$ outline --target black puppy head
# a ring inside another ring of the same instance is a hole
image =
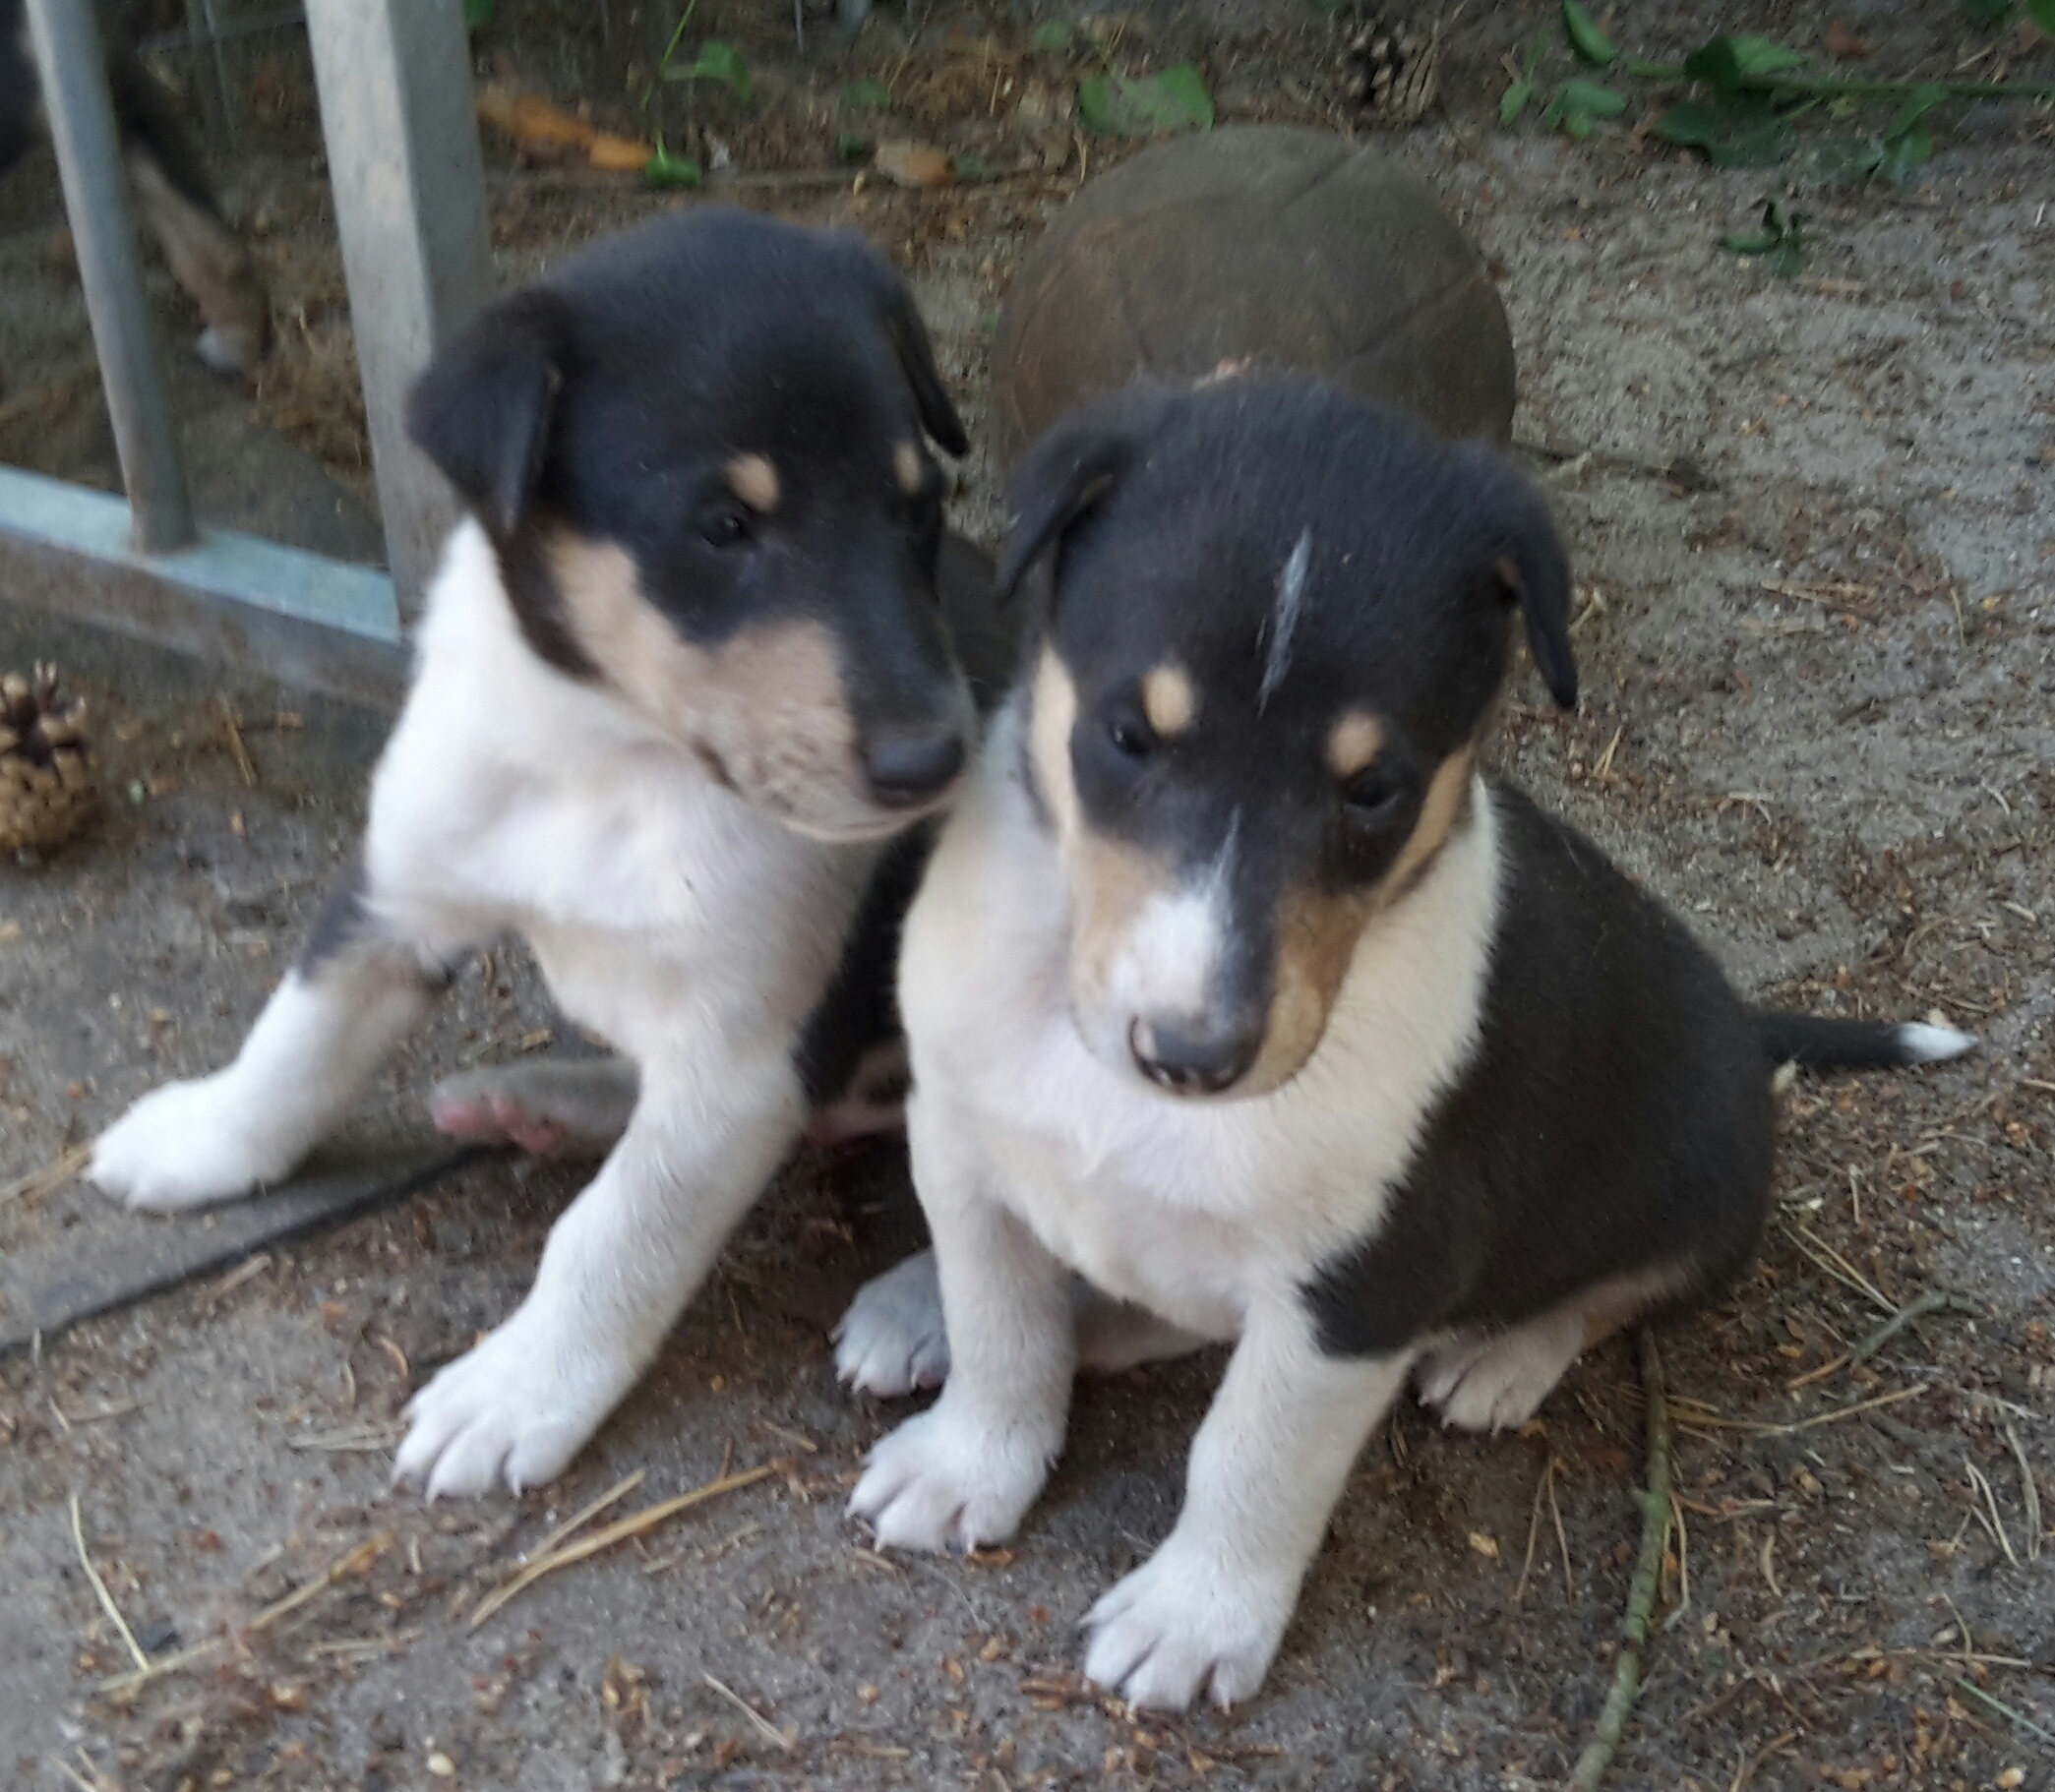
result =
[[[927,439],[957,454],[968,447],[910,295],[892,269],[855,236],[810,231],[739,211],[707,208],[673,215],[587,249],[534,287],[494,304],[438,356],[409,395],[409,434],[453,483],[496,547],[511,601],[532,648],[567,674],[605,686],[697,752],[720,779],[799,831],[831,839],[890,832],[943,801],[966,756],[973,712],[939,617],[935,590],[944,482]]]
[[[1032,450],[1017,476],[1001,590],[1046,564],[1039,644],[1025,658],[1027,771],[1061,852],[1071,896],[1069,997],[1082,1036],[1101,1060],[1180,1095],[1260,1094],[1295,1076],[1317,1046],[1360,937],[1424,871],[1469,816],[1477,747],[1507,666],[1515,609],[1556,700],[1573,706],[1577,682],[1567,629],[1568,567],[1542,501],[1509,464],[1483,446],[1442,447],[1412,422],[1312,386],[1239,382],[1178,396],[1134,388],[1054,432]]]

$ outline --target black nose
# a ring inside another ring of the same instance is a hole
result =
[[[1129,1041],[1132,1055],[1143,1074],[1176,1096],[1196,1096],[1220,1093],[1241,1078],[1253,1064],[1261,1045],[1262,1028],[1230,1019],[1214,1023],[1203,1019],[1183,1024],[1136,1021],[1130,1026]]]
[[[879,802],[888,806],[907,806],[930,799],[946,789],[964,767],[965,744],[961,729],[949,726],[890,731],[875,735],[866,745],[865,761],[873,791]]]

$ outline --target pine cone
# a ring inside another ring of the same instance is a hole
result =
[[[81,832],[97,806],[99,795],[86,725],[86,702],[62,691],[54,668],[37,667],[32,680],[12,672],[0,676],[0,854],[49,853]]]
[[[1374,13],[1352,34],[1347,52],[1350,96],[1378,124],[1393,129],[1412,125],[1429,111],[1439,97],[1443,39],[1450,17],[1437,17],[1428,29]]]

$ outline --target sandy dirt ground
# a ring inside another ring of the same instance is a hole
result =
[[[1524,683],[1505,723],[1503,764],[1683,911],[1751,994],[1832,1013],[1941,1017],[1983,1038],[1972,1059],[1926,1074],[1796,1085],[1784,1098],[1776,1210],[1759,1265],[1727,1300],[1662,1337],[1675,1418],[1676,1500],[1644,1694],[1610,1782],[1626,1788],[2050,1787],[2055,1776],[2055,1238],[2048,1124],[2055,1092],[2055,181],[2045,110],[1944,114],[1934,159],[1907,188],[1797,186],[1814,246],[1794,279],[1719,251],[1789,173],[1717,170],[1636,134],[1640,104],[1584,143],[1496,123],[1504,54],[1552,25],[1552,8],[1471,8],[1449,35],[1444,109],[1383,144],[1426,177],[1494,262],[1521,361],[1518,450],[1551,495],[1577,562],[1582,710],[1563,719]],[[745,1228],[643,1385],[556,1487],[432,1510],[386,1484],[406,1395],[516,1301],[576,1171],[495,1159],[389,1211],[0,1360],[0,1782],[26,1787],[1199,1786],[1513,1789],[1561,1782],[1604,1696],[1641,1521],[1643,1393],[1624,1341],[1584,1361],[1519,1437],[1444,1436],[1409,1404],[1363,1454],[1268,1685],[1232,1717],[1135,1718],[1076,1679],[1081,1614],[1167,1531],[1219,1355],[1083,1386],[1064,1462],[1015,1546],[967,1561],[877,1557],[841,1507],[865,1449],[898,1416],[835,1387],[824,1335],[851,1291],[916,1236],[896,1149],[797,1163]],[[222,1062],[280,970],[353,831],[384,720],[71,632],[0,606],[0,665],[59,656],[91,695],[112,802],[91,838],[43,866],[0,868],[0,1186],[58,1158],[158,1080]],[[733,198],[867,230],[910,269],[977,434],[996,309],[1020,253],[1107,147],[1064,116],[1078,65],[1031,48],[1032,19],[954,8],[883,13],[852,47],[816,16],[802,62],[782,5],[701,0],[703,18],[752,59],[756,98],[667,94],[673,146],[726,164]],[[278,297],[281,347],[248,393],[175,375],[205,510],[340,553],[375,553],[347,329],[302,54],[276,32],[237,49],[238,149],[220,156]],[[113,467],[46,159],[0,183],[0,456],[105,485]],[[1346,124],[1344,19],[1224,1],[1133,14],[1114,49],[1133,68],[1199,56],[1224,117]],[[503,3],[479,68],[628,131],[676,10]],[[416,1135],[435,1074],[566,1042],[525,962],[511,949],[477,965],[364,1105],[364,1136]],[[506,281],[669,197],[489,148],[496,260]],[[1877,73],[1943,73],[1994,43],[2014,74],[2055,78],[2055,51],[1980,34],[1955,7],[1844,6]],[[599,1521],[764,1463],[771,1473],[554,1574],[474,1620],[558,1523],[638,1474]],[[885,81],[893,110],[859,127],[977,156],[991,179],[912,194],[837,169],[851,81]],[[1631,10],[1636,53],[1668,57],[1721,29],[1766,29],[1812,48],[1828,14],[1774,5],[1741,15],[1682,2]],[[137,1225],[76,1182],[0,1203],[8,1260]],[[143,1684],[79,1557],[85,1553],[151,1659],[203,1651]],[[989,540],[998,510],[991,467],[969,461],[959,513]],[[151,296],[174,341],[191,324],[161,270]],[[1926,1295],[1921,1316],[1850,1362],[1881,1325]]]

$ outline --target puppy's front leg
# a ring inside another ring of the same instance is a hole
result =
[[[852,1513],[872,1521],[879,1543],[933,1551],[954,1544],[967,1549],[1011,1535],[1043,1485],[1062,1441],[1075,1354],[1068,1274],[1000,1201],[994,1173],[968,1127],[918,1089],[908,1102],[907,1122],[915,1183],[933,1233],[951,1361],[944,1392],[936,1405],[877,1444],[850,1503]]]
[[[1299,1303],[1288,1299],[1254,1308],[1190,1455],[1185,1505],[1170,1536],[1147,1563],[1118,1583],[1093,1609],[1085,1674],[1139,1706],[1182,1709],[1204,1690],[1224,1708],[1254,1692],[1280,1644],[1303,1579],[1351,1466],[1369,1434],[1405,1383],[1413,1352],[1372,1359],[1340,1359],[1321,1352]]]
[[[423,1483],[429,1496],[481,1494],[502,1478],[514,1490],[545,1483],[560,1473],[647,1366],[728,1237],[789,1152],[805,1122],[806,1105],[787,1053],[726,1060],[714,1053],[717,1076],[645,1063],[637,1103],[627,1129],[596,1176],[553,1226],[533,1288],[514,1315],[467,1354],[444,1368],[409,1404],[410,1429],[395,1459],[395,1478]]]
[[[271,997],[232,1064],[209,1077],[165,1085],[143,1098],[96,1141],[88,1175],[93,1183],[137,1208],[170,1212],[241,1196],[287,1174],[350,1108],[376,1069],[449,981],[444,967],[461,955],[469,931],[462,916],[393,902],[391,892],[370,889],[359,855],[333,889],[300,956]]]

